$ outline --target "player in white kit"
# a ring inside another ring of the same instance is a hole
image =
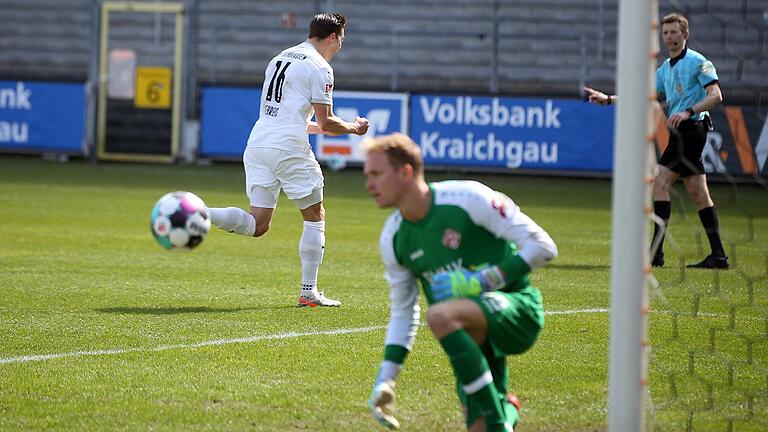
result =
[[[341,48],[345,37],[345,17],[340,14],[317,14],[310,23],[309,36],[305,42],[285,50],[271,60],[266,70],[261,96],[260,115],[251,132],[243,157],[246,179],[246,193],[250,202],[250,213],[236,207],[210,208],[212,223],[224,230],[247,236],[259,237],[267,232],[270,226],[280,190],[296,204],[304,219],[299,249],[302,266],[302,280],[298,306],[340,306],[341,302],[327,298],[317,287],[318,269],[323,257],[325,238],[325,211],[322,203],[324,181],[321,169],[309,144],[308,135],[322,133],[335,135],[348,134],[364,135],[368,129],[368,119],[358,117],[351,124],[334,115],[332,109],[333,102],[334,74],[329,62]],[[314,113],[316,122],[310,121]]]

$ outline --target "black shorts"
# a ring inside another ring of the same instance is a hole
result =
[[[688,121],[681,122],[677,130],[669,130],[670,134],[668,146],[658,161],[659,164],[666,167],[684,177],[705,173],[702,161],[702,154],[706,142],[709,125],[707,121]]]

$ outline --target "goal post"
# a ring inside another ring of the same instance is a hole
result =
[[[656,49],[657,43],[657,0],[619,0],[617,83],[618,98],[614,139],[614,164],[612,198],[611,303],[610,326],[608,409],[608,430],[612,432],[639,432],[644,430],[644,410],[648,365],[648,312],[649,242],[648,217],[650,212],[649,181],[653,140],[652,132]]]

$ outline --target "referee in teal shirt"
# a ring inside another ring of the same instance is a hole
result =
[[[654,212],[667,225],[671,214],[670,187],[681,176],[688,192],[698,209],[700,219],[710,242],[711,253],[701,261],[686,267],[693,268],[728,269],[729,265],[719,233],[719,218],[707,186],[705,173],[701,158],[711,124],[708,111],[722,103],[722,95],[714,65],[701,54],[687,47],[689,32],[687,18],[674,13],[664,16],[662,30],[663,41],[669,53],[669,58],[658,68],[656,78],[656,89],[661,101],[665,98],[669,116],[667,125],[670,130],[669,144],[659,160],[659,171],[654,180],[653,187]],[[660,267],[664,265],[663,243],[665,231],[657,223],[654,235],[660,242],[652,261],[653,266]],[[591,102],[605,105],[613,103],[617,98],[586,87],[585,92]]]

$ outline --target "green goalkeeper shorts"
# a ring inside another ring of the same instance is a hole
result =
[[[484,293],[478,297],[472,298],[482,309],[486,319],[488,328],[487,341],[496,356],[500,357],[512,354],[520,354],[528,350],[537,339],[544,323],[544,313],[541,294],[537,288],[527,287],[519,291],[513,292],[505,292],[499,291]]]

